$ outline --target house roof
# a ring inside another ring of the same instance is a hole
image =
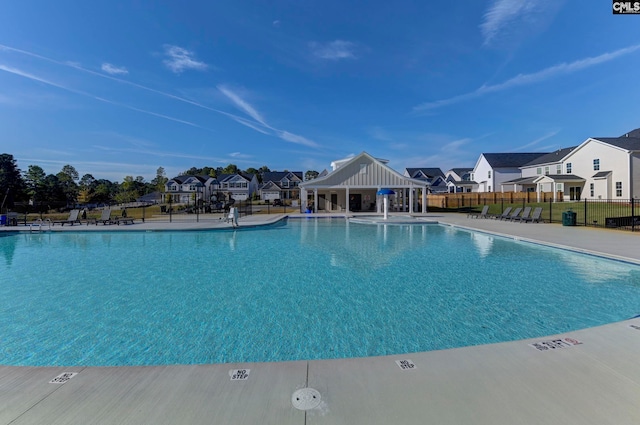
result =
[[[603,138],[599,137],[594,139],[623,149],[631,151],[635,151],[640,150],[640,137],[636,137],[628,136],[630,137],[623,136],[616,138],[605,137]]]
[[[297,177],[301,182],[303,179],[303,173],[300,171],[291,172],[287,171],[281,172],[267,172],[263,173],[262,177],[262,181],[265,182],[269,181],[278,182],[288,178],[289,180],[293,179],[293,176]]]
[[[431,168],[406,168],[407,174],[412,178],[423,179],[425,175],[427,178],[440,177],[444,178],[445,176],[440,168],[429,167]]]
[[[174,181],[178,183],[178,184],[182,184],[189,180],[190,179],[196,179],[202,183],[204,183],[208,180],[209,180],[210,176],[195,175],[181,175],[168,180],[170,181]]]
[[[529,162],[524,165],[526,167],[546,164],[559,162],[560,161],[578,146],[571,146],[573,147],[563,148],[555,151],[541,156]]]
[[[581,182],[585,181],[585,179],[579,176],[571,174],[548,174],[550,175],[546,175],[540,176],[536,178],[536,182],[541,181],[539,180],[547,178],[555,181],[577,181]]]
[[[593,175],[592,178],[596,179],[600,178],[604,178],[611,174],[613,172],[609,171],[599,171],[599,172]]]
[[[360,188],[369,187],[384,187],[397,188],[414,186],[421,187],[426,187],[430,184],[423,180],[414,179],[401,174],[389,167],[385,162],[375,158],[366,152],[362,152],[343,164],[338,168],[329,173],[325,176],[303,182],[299,186],[305,190],[312,188],[344,187],[355,186]]]
[[[539,176],[536,176],[532,177],[523,177],[514,179],[501,183],[502,185],[515,184],[533,184],[534,182],[538,177]]]
[[[485,160],[490,164],[492,168],[507,168],[520,167],[546,154],[545,152],[538,152],[536,153],[483,153]]]

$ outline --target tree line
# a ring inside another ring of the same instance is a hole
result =
[[[158,167],[155,178],[146,182],[143,176],[125,176],[122,182],[113,182],[106,179],[96,179],[90,174],[84,174],[81,178],[73,165],[65,165],[57,174],[48,174],[38,165],[29,165],[26,171],[22,171],[11,154],[0,154],[0,212],[20,206],[30,205],[32,211],[44,212],[49,210],[67,208],[77,205],[108,204],[133,202],[142,196],[155,192],[163,192],[168,179],[163,167]],[[244,173],[256,175],[261,183],[264,172],[272,172],[266,165],[258,169],[251,167],[242,171],[234,164],[230,164],[226,167],[207,167],[199,168],[193,167],[185,171],[180,175],[199,175],[215,177],[224,174]],[[305,180],[317,177],[318,172],[310,170],[305,173]]]

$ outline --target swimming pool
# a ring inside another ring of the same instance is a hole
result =
[[[7,365],[158,365],[341,358],[406,353],[521,339],[564,332],[625,319],[640,313],[640,267],[632,265],[438,225],[366,225],[326,219],[289,220],[285,225],[233,231],[119,232],[77,232],[7,235],[0,237],[0,363]]]

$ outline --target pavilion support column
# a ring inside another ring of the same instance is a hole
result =
[[[349,212],[349,203],[350,199],[349,198],[349,187],[346,187],[346,191],[345,208],[345,213],[348,214]]]
[[[316,187],[314,190],[314,205],[313,212],[316,213],[318,212],[318,190]]]
[[[409,214],[412,214],[413,212],[413,201],[414,197],[413,196],[415,188],[411,187],[409,189]]]
[[[422,213],[425,214],[427,213],[427,190],[425,186],[423,189],[422,187]]]

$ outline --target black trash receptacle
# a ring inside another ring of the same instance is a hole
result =
[[[577,215],[575,212],[571,211],[564,211],[562,215],[562,222],[563,226],[576,226],[576,219]]]

